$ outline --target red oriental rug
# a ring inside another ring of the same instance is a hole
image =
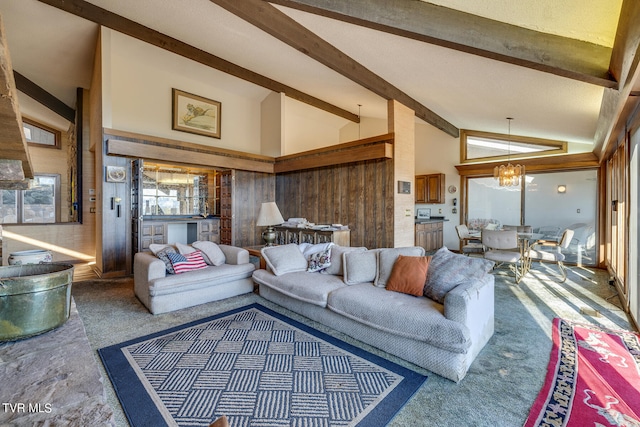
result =
[[[640,335],[633,332],[607,329],[595,325],[579,323],[556,318],[553,322],[553,343],[548,370],[544,385],[535,402],[525,423],[525,427],[559,426],[576,427],[592,426],[596,427],[613,426],[640,427]]]

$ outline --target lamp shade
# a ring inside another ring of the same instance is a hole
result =
[[[275,202],[266,202],[262,204],[257,218],[256,225],[259,226],[270,226],[284,223],[284,220]]]

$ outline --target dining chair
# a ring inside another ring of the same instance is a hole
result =
[[[516,230],[483,230],[482,235],[482,243],[485,247],[484,258],[491,260],[496,262],[496,267],[506,263],[510,265],[510,269],[515,273],[515,281],[517,284],[521,280],[522,272],[519,265],[522,259],[522,255],[518,248],[518,235]]]
[[[484,246],[480,240],[480,236],[472,236],[469,231],[468,227],[464,223],[459,225],[455,226],[456,231],[460,241],[460,249],[463,254],[468,255],[473,253],[476,254],[482,254],[484,251]]]
[[[564,266],[565,255],[562,252],[563,249],[567,249],[573,238],[574,234],[574,230],[569,229],[565,229],[559,242],[552,240],[540,240],[533,244],[529,250],[528,254],[530,259],[539,261],[554,262],[557,264],[561,274],[561,279],[560,283],[562,283],[566,280],[567,276],[566,266]],[[549,250],[537,249],[546,247],[556,249],[554,250]]]
[[[506,230],[507,231],[511,230],[515,230],[520,233],[532,233],[533,231],[533,227],[529,225],[503,225],[502,230]]]

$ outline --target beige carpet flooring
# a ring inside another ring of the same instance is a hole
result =
[[[318,329],[429,376],[426,382],[391,422],[390,426],[437,426],[441,427],[478,426],[522,426],[543,383],[551,347],[551,322],[554,316],[594,323],[612,328],[632,330],[626,315],[620,308],[614,288],[608,285],[608,276],[605,271],[571,266],[567,281],[563,284],[556,283],[557,271],[555,266],[536,264],[531,272],[517,286],[507,271],[496,271],[496,332],[475,361],[465,379],[457,384],[373,348],[266,301],[256,294],[249,294],[157,316],[150,315],[133,294],[133,279],[91,280],[74,283],[73,294],[91,346],[94,350],[252,303],[257,302]],[[108,400],[114,411],[117,425],[124,426],[128,424],[104,370],[98,361],[103,376]]]

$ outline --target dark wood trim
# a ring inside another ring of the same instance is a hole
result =
[[[17,89],[36,101],[43,105],[55,113],[72,123],[75,123],[75,110],[67,105],[63,102],[15,70],[13,72]]]
[[[235,64],[164,34],[121,16],[82,0],[39,0],[41,2],[132,37],[202,64],[276,92],[281,92],[290,97],[304,103],[357,123],[361,120],[359,116],[322,100]]]
[[[618,83],[608,72],[611,48],[565,37],[539,32],[421,1],[403,0],[390,2],[386,0],[352,0],[348,1],[324,0],[268,0],[269,2],[361,26],[476,55],[605,87],[616,88]]]
[[[231,155],[224,150],[220,150],[203,146],[197,147],[181,143],[163,143],[147,139],[127,139],[109,138],[109,132],[105,130],[107,149],[106,153],[110,155],[144,159],[162,162],[170,161],[171,163],[213,168],[234,169],[258,172],[274,173],[274,160],[269,161],[249,155]]]
[[[210,0],[216,4],[294,48],[382,97],[388,100],[396,100],[414,111],[416,116],[448,134],[454,137],[459,137],[459,129],[401,90],[368,69],[343,52],[321,38],[275,7],[261,0]]]
[[[529,159],[524,159],[512,160],[511,163],[524,165],[527,172],[549,171],[577,169],[594,168],[599,166],[599,162],[594,153],[581,153],[574,154],[544,157]],[[483,176],[492,175],[494,167],[505,163],[505,160],[493,162],[457,165],[455,166],[459,173],[462,177],[473,176]]]
[[[315,168],[351,163],[368,160],[389,159],[393,158],[393,134],[387,134],[378,136],[303,152],[276,158],[276,163],[274,169],[275,173],[280,173],[312,169]]]

